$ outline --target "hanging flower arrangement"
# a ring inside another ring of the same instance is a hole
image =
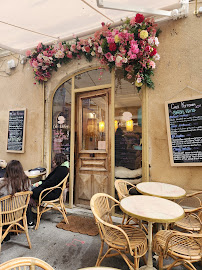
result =
[[[102,22],[102,27],[99,31],[95,32],[94,37],[90,37],[87,39],[81,39],[77,38],[71,42],[61,42],[54,45],[43,45],[41,42],[32,53],[29,49],[26,53],[34,72],[35,80],[40,83],[48,80],[51,76],[52,71],[56,71],[64,63],[68,63],[72,58],[80,59],[83,54],[89,62],[94,56],[99,60],[101,64],[107,66],[111,72],[112,68],[119,69],[123,69],[125,77],[134,83],[139,91],[144,83],[150,88],[154,88],[154,84],[151,77],[156,66],[156,60],[160,59],[157,49],[159,44],[158,37],[160,30],[157,30],[157,26],[152,18],[146,18],[141,14],[137,14],[133,19],[128,19],[119,28],[110,28],[110,25],[106,25]]]

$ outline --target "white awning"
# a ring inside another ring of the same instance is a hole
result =
[[[134,7],[140,8],[137,12],[133,12],[100,8],[97,5],[97,0],[16,0],[1,0],[0,17],[0,47],[11,51],[24,53],[29,48],[33,48],[37,46],[40,41],[45,44],[60,40],[69,40],[77,36],[81,37],[92,33],[100,27],[102,22],[114,24],[118,24],[127,17],[133,17],[137,13],[142,13],[145,9],[146,11],[145,15],[148,15],[149,9],[162,10],[172,10],[181,6],[178,0],[111,0],[110,3],[117,6],[120,5],[127,7]],[[164,16],[160,14],[157,18]],[[104,3],[110,1],[100,1]]]

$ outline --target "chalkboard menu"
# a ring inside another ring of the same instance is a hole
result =
[[[25,127],[26,113],[26,109],[23,109],[19,110],[10,110],[9,113],[8,132],[7,148],[7,152],[13,152],[20,153],[24,153],[24,149],[25,133]]]
[[[193,99],[170,102],[166,102],[166,111],[167,129],[171,166],[202,166],[202,97],[198,97]]]

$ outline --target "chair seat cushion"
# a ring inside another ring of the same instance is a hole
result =
[[[169,236],[174,235],[170,241],[169,241],[167,253],[178,257],[183,259],[194,260],[200,260],[201,256],[201,249],[199,241],[196,240],[198,239],[188,237],[186,236],[182,236],[179,234],[175,234],[175,231],[165,230],[160,230],[155,236],[153,244],[154,244],[154,250],[158,253],[161,249],[161,252],[165,250],[165,248],[166,242]]]

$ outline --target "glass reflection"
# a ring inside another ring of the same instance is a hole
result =
[[[106,108],[106,95],[102,95],[102,96],[93,97],[89,98],[83,98],[82,101],[82,149],[85,150],[104,150],[106,149],[105,140],[105,130]]]

